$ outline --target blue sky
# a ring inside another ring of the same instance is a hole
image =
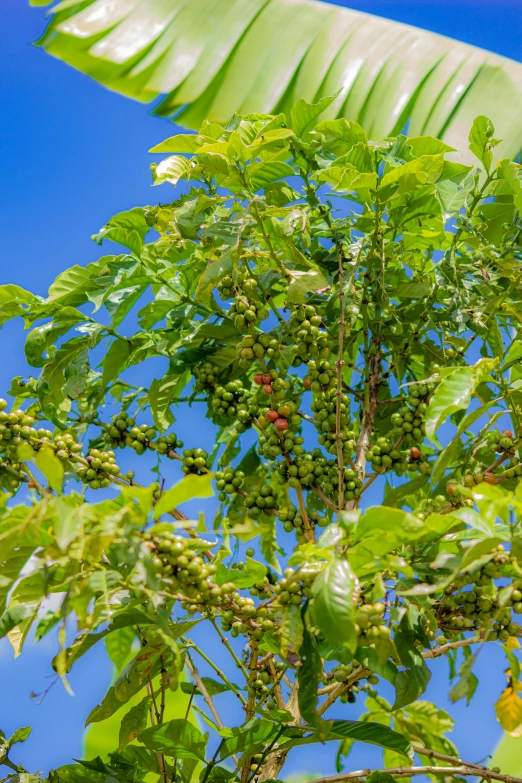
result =
[[[2,45],[0,49],[0,98],[1,104],[0,147],[2,238],[0,283],[14,282],[43,295],[56,274],[73,263],[86,264],[101,253],[90,238],[112,214],[138,204],[153,203],[160,195],[151,189],[148,149],[175,131],[166,121],[150,116],[145,107],[109,92],[29,44],[41,34],[44,22],[44,10],[28,8],[25,0],[6,0],[2,9]],[[73,699],[57,684],[39,707],[29,698],[31,691],[42,691],[49,685],[50,659],[56,651],[56,641],[52,637],[13,660],[9,645],[0,642],[2,696],[0,700],[0,726],[6,733],[28,723],[34,726],[33,735],[17,757],[32,770],[53,768],[81,754],[80,739],[84,717],[100,697],[110,678],[110,669],[102,653],[87,656],[70,678],[76,695]],[[521,0],[402,1],[376,0],[372,3],[356,1],[338,4],[368,11],[419,26],[519,59],[522,21]],[[454,737],[464,758],[476,760],[490,753],[501,734],[491,706],[504,683],[502,654],[494,648],[480,655],[478,672],[481,682],[477,696],[469,710],[461,702],[450,710],[460,723]],[[0,396],[13,376],[26,374],[21,325],[6,324],[1,333]],[[447,663],[438,661],[427,696],[446,708]],[[302,765],[325,769],[319,750],[301,760]],[[363,763],[370,757],[361,750],[354,753],[353,764]]]

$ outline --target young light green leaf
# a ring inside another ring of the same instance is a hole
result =
[[[157,519],[164,513],[168,513],[184,502],[194,498],[201,498],[210,497],[214,494],[212,486],[213,473],[208,473],[201,476],[194,474],[190,474],[186,476],[172,488],[163,492],[154,509],[154,518]]]
[[[481,115],[475,118],[469,136],[469,148],[473,153],[484,165],[485,169],[489,172],[492,161],[492,155],[491,148],[500,142],[492,137],[495,129],[491,121],[486,117]]]
[[[49,486],[57,491],[61,491],[64,475],[64,468],[61,461],[55,455],[51,448],[42,448],[38,453],[35,459],[35,464],[49,482]]]

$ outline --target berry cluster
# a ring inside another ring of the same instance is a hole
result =
[[[228,595],[235,591],[234,585],[230,583],[218,586],[212,578],[216,572],[217,566],[213,563],[205,563],[203,557],[187,539],[168,531],[157,536],[153,529],[144,532],[143,537],[151,552],[153,565],[158,576],[167,581],[172,591],[181,593],[181,605],[188,613],[193,614],[204,610],[205,606],[216,606],[223,596]]]
[[[114,451],[101,451],[97,449],[91,449],[86,457],[86,461],[87,465],[81,464],[76,469],[76,474],[81,481],[86,484],[92,489],[98,489],[110,486],[112,476],[121,476],[120,467],[116,464]]]
[[[404,453],[399,450],[389,438],[383,436],[378,438],[376,442],[366,453],[366,460],[371,463],[373,468],[381,471],[393,470],[400,475],[409,467]]]
[[[270,334],[262,332],[254,334],[246,334],[237,345],[236,348],[239,358],[239,366],[243,368],[249,368],[255,360],[274,359],[279,356],[280,348],[279,340],[270,336]]]
[[[235,418],[240,410],[246,410],[245,403],[248,396],[240,380],[229,381],[225,386],[216,385],[211,399],[211,409],[214,414],[222,417]]]
[[[312,305],[293,304],[292,313],[286,328],[291,337],[293,344],[292,349],[295,354],[293,366],[297,367],[304,363],[308,363],[314,356],[325,360],[330,354],[331,350],[328,337],[325,331],[321,332],[320,327],[323,323],[321,316],[317,314],[316,308]]]
[[[220,371],[219,367],[211,362],[205,362],[199,367],[195,365],[192,369],[192,373],[196,379],[195,389],[196,393],[203,390],[208,391],[212,391],[217,381],[217,377]]]
[[[208,452],[200,448],[193,449],[185,449],[183,452],[183,457],[181,470],[186,474],[193,473],[199,475],[201,475],[208,472],[207,459],[208,461]]]
[[[268,485],[264,485],[259,488],[255,487],[251,489],[247,496],[244,499],[244,504],[248,511],[248,515],[255,518],[260,517],[269,511],[267,510],[276,510],[276,498],[274,494],[274,490]]]
[[[500,587],[494,582],[502,577],[503,566],[509,566],[510,556],[501,543],[492,552],[490,560],[471,574],[464,574],[455,580],[453,591],[446,594],[440,602],[437,614],[438,624],[446,636],[468,630],[487,631],[487,639],[505,642],[512,636],[519,636],[522,630],[521,624],[513,620],[512,613],[522,614],[522,579],[516,579],[508,586]],[[445,636],[437,640],[441,645],[446,641]]]
[[[223,471],[217,471],[215,475],[216,481],[216,486],[218,490],[218,499],[221,501],[227,500],[227,496],[235,494],[237,490],[243,484],[245,473],[234,468],[227,468]]]

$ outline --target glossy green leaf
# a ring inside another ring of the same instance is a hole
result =
[[[357,645],[357,635],[354,627],[355,623],[355,609],[359,593],[359,582],[348,561],[335,559],[327,567],[314,581],[312,592],[313,601],[312,606],[314,620],[327,640],[346,646],[350,651],[354,652]]]
[[[488,359],[482,359],[475,366],[456,369],[444,377],[437,388],[429,404],[425,423],[427,436],[432,439],[443,421],[456,411],[468,408],[471,400],[471,396],[478,384],[486,378],[494,365],[494,360]]]

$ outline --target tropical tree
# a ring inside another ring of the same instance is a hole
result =
[[[20,655],[31,632],[39,639],[55,630],[60,644],[52,666],[66,688],[69,670],[96,645],[104,644],[122,670],[86,723],[119,722],[119,740],[109,756],[70,763],[50,773],[50,780],[102,783],[148,779],[207,782],[284,780],[286,758],[305,744],[334,742],[337,775],[326,780],[391,780],[423,773],[457,779],[468,776],[514,783],[504,772],[463,760],[449,737],[452,717],[422,697],[438,660],[450,660],[451,700],[472,699],[478,683],[473,666],[485,647],[500,645],[506,660],[506,681],[495,707],[501,726],[515,735],[522,724],[519,641],[522,635],[521,428],[521,167],[507,158],[493,165],[494,127],[483,115],[474,121],[468,141],[479,167],[452,162],[448,145],[430,136],[369,141],[361,125],[344,119],[316,121],[332,99],[315,104],[299,101],[288,114],[234,116],[225,127],[206,120],[198,133],[173,136],[153,151],[170,153],[154,170],[155,183],[178,188],[172,201],[117,214],[94,238],[126,249],[61,273],[44,299],[12,284],[0,287],[1,322],[20,317],[27,327],[26,358],[40,376],[14,379],[0,413],[2,610],[0,629]],[[2,743],[0,759],[14,783],[28,780],[17,747],[31,730],[23,728]],[[375,770],[348,771],[350,749],[358,741],[383,749]],[[212,518],[190,518],[179,506],[216,492],[219,506]],[[167,694],[173,691],[189,696],[184,716],[167,715]],[[192,417],[191,443],[182,443],[175,431],[175,415]],[[204,415],[216,426],[215,443],[202,442],[197,430]],[[352,704],[363,701],[365,712],[355,721]],[[140,384],[127,380],[139,364]],[[145,454],[157,458],[151,477]],[[132,470],[119,467],[131,455]],[[228,657],[222,665],[216,642]]]
[[[374,139],[402,132],[408,122],[411,135],[433,135],[467,154],[466,136],[475,116],[482,114],[492,117],[503,144],[496,151],[499,157],[515,157],[522,149],[522,65],[505,58],[423,30],[315,0],[101,0],[63,1],[54,6],[52,19],[39,44],[49,53],[67,62],[112,89],[143,102],[158,101],[154,112],[196,129],[205,118],[222,124],[235,112],[241,114],[256,111],[269,113],[288,112],[297,98],[311,101],[337,93],[322,119],[343,117],[359,122]],[[33,0],[34,5],[47,5],[50,0]]]

